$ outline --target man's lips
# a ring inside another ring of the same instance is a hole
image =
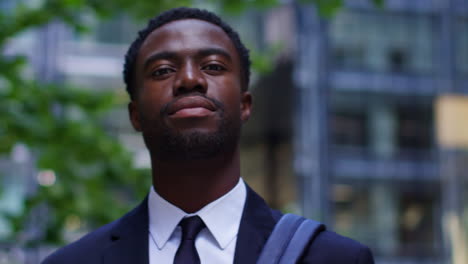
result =
[[[171,116],[180,115],[189,117],[190,116],[201,116],[209,114],[212,112],[216,111],[217,107],[209,100],[201,96],[187,96],[176,100],[169,105],[167,113]]]

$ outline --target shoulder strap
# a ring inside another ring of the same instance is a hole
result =
[[[317,221],[310,220],[294,214],[284,214],[275,226],[274,230],[267,241],[257,262],[257,264],[291,264],[296,263],[301,256],[306,247],[317,235],[321,231],[325,230],[325,226]]]

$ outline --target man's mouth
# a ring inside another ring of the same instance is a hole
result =
[[[189,118],[204,117],[210,115],[217,110],[217,106],[209,100],[201,96],[187,96],[176,100],[170,104],[167,110],[168,113],[171,118]]]

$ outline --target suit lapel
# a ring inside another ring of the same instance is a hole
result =
[[[148,247],[148,218],[147,197],[141,204],[118,221],[111,231],[111,237],[110,235],[111,244],[107,247],[103,253],[103,264],[131,264],[135,263],[144,264],[148,264],[149,260]]]
[[[279,212],[272,211],[266,204],[264,200],[254,192],[251,188],[247,186],[247,197],[239,229],[234,259],[234,264],[242,264],[255,263],[259,257],[262,249],[280,216]]]

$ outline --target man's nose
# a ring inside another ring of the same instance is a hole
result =
[[[186,93],[195,92],[206,93],[207,87],[207,83],[204,75],[201,69],[200,69],[195,65],[191,63],[186,63],[177,73],[176,79],[174,83],[173,92],[174,96]]]

